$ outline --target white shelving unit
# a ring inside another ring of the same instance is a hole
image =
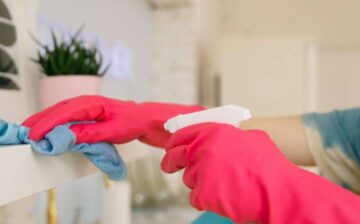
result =
[[[2,180],[0,190],[0,206],[31,195],[47,190],[65,183],[71,182],[84,177],[98,172],[95,166],[90,163],[85,157],[80,154],[70,153],[55,157],[43,156],[32,151],[30,145],[13,145],[11,146],[0,146],[0,176]],[[135,152],[140,155],[144,152],[144,148],[142,144],[137,142],[122,145],[119,151],[124,161],[129,161],[136,158]]]

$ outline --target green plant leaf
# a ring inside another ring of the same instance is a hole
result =
[[[58,48],[58,42],[55,34],[53,30],[51,30],[51,34],[53,42],[54,47],[54,51],[56,51]]]
[[[111,66],[111,63],[109,63],[103,70],[102,72],[99,72],[99,74],[101,77],[104,76]]]
[[[70,42],[66,42],[61,39],[59,40],[56,35],[53,31],[51,32],[52,38],[52,44],[53,48],[48,47],[50,46],[43,45],[37,40],[35,40],[44,51],[43,55],[39,50],[37,53],[37,57],[31,60],[40,65],[42,70],[45,74],[50,76],[59,75],[75,74],[84,75],[104,75],[110,66],[110,63],[101,74],[99,70],[102,66],[103,62],[103,57],[100,51],[94,46],[89,48],[85,46],[85,44],[79,37],[84,27],[80,27],[72,37]]]
[[[33,35],[34,34],[29,31],[29,34],[30,36],[38,46],[42,47],[42,48],[46,46],[46,45],[43,44]]]

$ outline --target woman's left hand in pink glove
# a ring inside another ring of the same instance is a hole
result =
[[[303,170],[289,162],[265,132],[256,130],[244,131],[229,125],[212,123],[207,123],[191,126],[180,130],[171,137],[166,148],[166,152],[161,165],[164,172],[173,173],[185,168],[183,179],[185,185],[191,189],[190,198],[192,206],[200,210],[211,211],[230,218],[237,223],[257,222],[264,223],[325,223],[329,224],[342,223],[360,223],[360,217],[358,213],[360,209],[360,201],[358,197],[350,192],[330,182],[319,176]]]
[[[205,109],[203,107],[194,105],[182,105],[176,104],[151,102],[137,103],[133,101],[125,101],[99,96],[86,95],[64,100],[40,112],[33,115],[23,122],[23,125],[30,128],[30,138],[34,140],[40,140],[50,131],[57,126],[71,122],[77,122],[92,121],[92,123],[84,123],[72,125],[71,130],[75,135],[78,143],[93,143],[97,142],[124,143],[137,139],[148,144],[159,147],[164,147],[171,135],[171,134],[164,129],[164,123],[169,119],[177,115],[195,112]]]

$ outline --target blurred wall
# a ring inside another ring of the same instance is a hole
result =
[[[225,11],[223,19],[223,31],[227,33],[258,34],[299,34],[303,33],[312,34],[316,36],[321,46],[329,45],[346,46],[360,46],[360,31],[358,21],[360,21],[360,1],[339,1],[317,0],[297,0],[293,1],[281,0],[273,0],[269,1],[255,0],[250,1],[244,0],[224,0],[224,5]]]
[[[322,50],[319,59],[319,109],[322,111],[326,111],[336,109],[341,109],[355,107],[360,107],[360,90],[359,86],[360,80],[360,49],[356,48],[350,49],[340,49],[328,48]]]
[[[211,46],[217,45],[216,37],[237,35],[245,37],[267,36],[310,35],[318,45],[318,52],[317,56],[318,66],[318,109],[322,111],[360,106],[360,101],[357,96],[360,95],[360,89],[355,86],[358,82],[360,70],[360,28],[357,23],[360,19],[360,1],[355,1],[297,0],[293,1],[279,0],[266,1],[256,0],[251,1],[241,0],[210,0],[206,3],[200,0],[204,4],[210,4],[218,10],[211,10],[208,5],[207,15],[208,23],[204,27],[208,27],[207,32],[210,36],[206,41],[213,40],[210,45],[205,46],[205,52],[209,54],[202,57],[206,64],[212,64],[211,71],[205,72],[204,78],[213,86],[217,83],[215,78],[219,65],[217,58],[218,51]],[[216,88],[206,94],[208,101],[213,102],[216,95]],[[215,27],[210,24],[216,20]],[[198,15],[204,15],[200,9]]]
[[[224,2],[221,0],[194,0],[195,20],[196,34],[199,42],[198,47],[199,73],[199,99],[202,104],[213,106],[219,104],[217,97],[218,91],[217,87],[219,83],[216,83],[216,77],[219,73],[218,63],[219,61],[219,45],[218,41],[222,34],[223,18],[224,14]]]
[[[198,99],[198,66],[197,49],[198,43],[194,23],[195,19],[194,8],[192,4],[184,4],[180,5],[174,4],[159,4],[154,9],[153,14],[154,22],[154,26],[152,44],[152,50],[150,84],[150,95],[152,100],[170,102],[190,104],[196,104]]]

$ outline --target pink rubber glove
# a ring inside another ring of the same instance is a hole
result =
[[[164,147],[170,136],[168,132],[164,130],[163,124],[170,118],[179,114],[184,114],[197,111],[204,109],[199,106],[186,106],[173,104],[157,103],[136,103],[132,101],[122,101],[100,96],[82,96],[62,101],[28,118],[23,124],[30,128],[30,139],[39,140],[48,132],[58,125],[76,121],[96,121],[96,123],[80,124],[70,126],[77,138],[77,143],[93,143],[97,142],[124,143],[132,140],[137,139],[153,146]]]
[[[319,176],[298,168],[287,160],[265,132],[256,130],[250,131],[244,131],[228,125],[211,123],[206,123],[185,128],[180,130],[173,135],[166,147],[166,152],[161,165],[163,170],[169,174],[185,168],[183,178],[185,185],[191,189],[190,197],[191,205],[199,210],[211,211],[230,218],[237,223],[245,223],[250,222],[284,224],[289,223],[316,223],[321,224],[360,223],[360,200],[356,195],[330,182]]]

